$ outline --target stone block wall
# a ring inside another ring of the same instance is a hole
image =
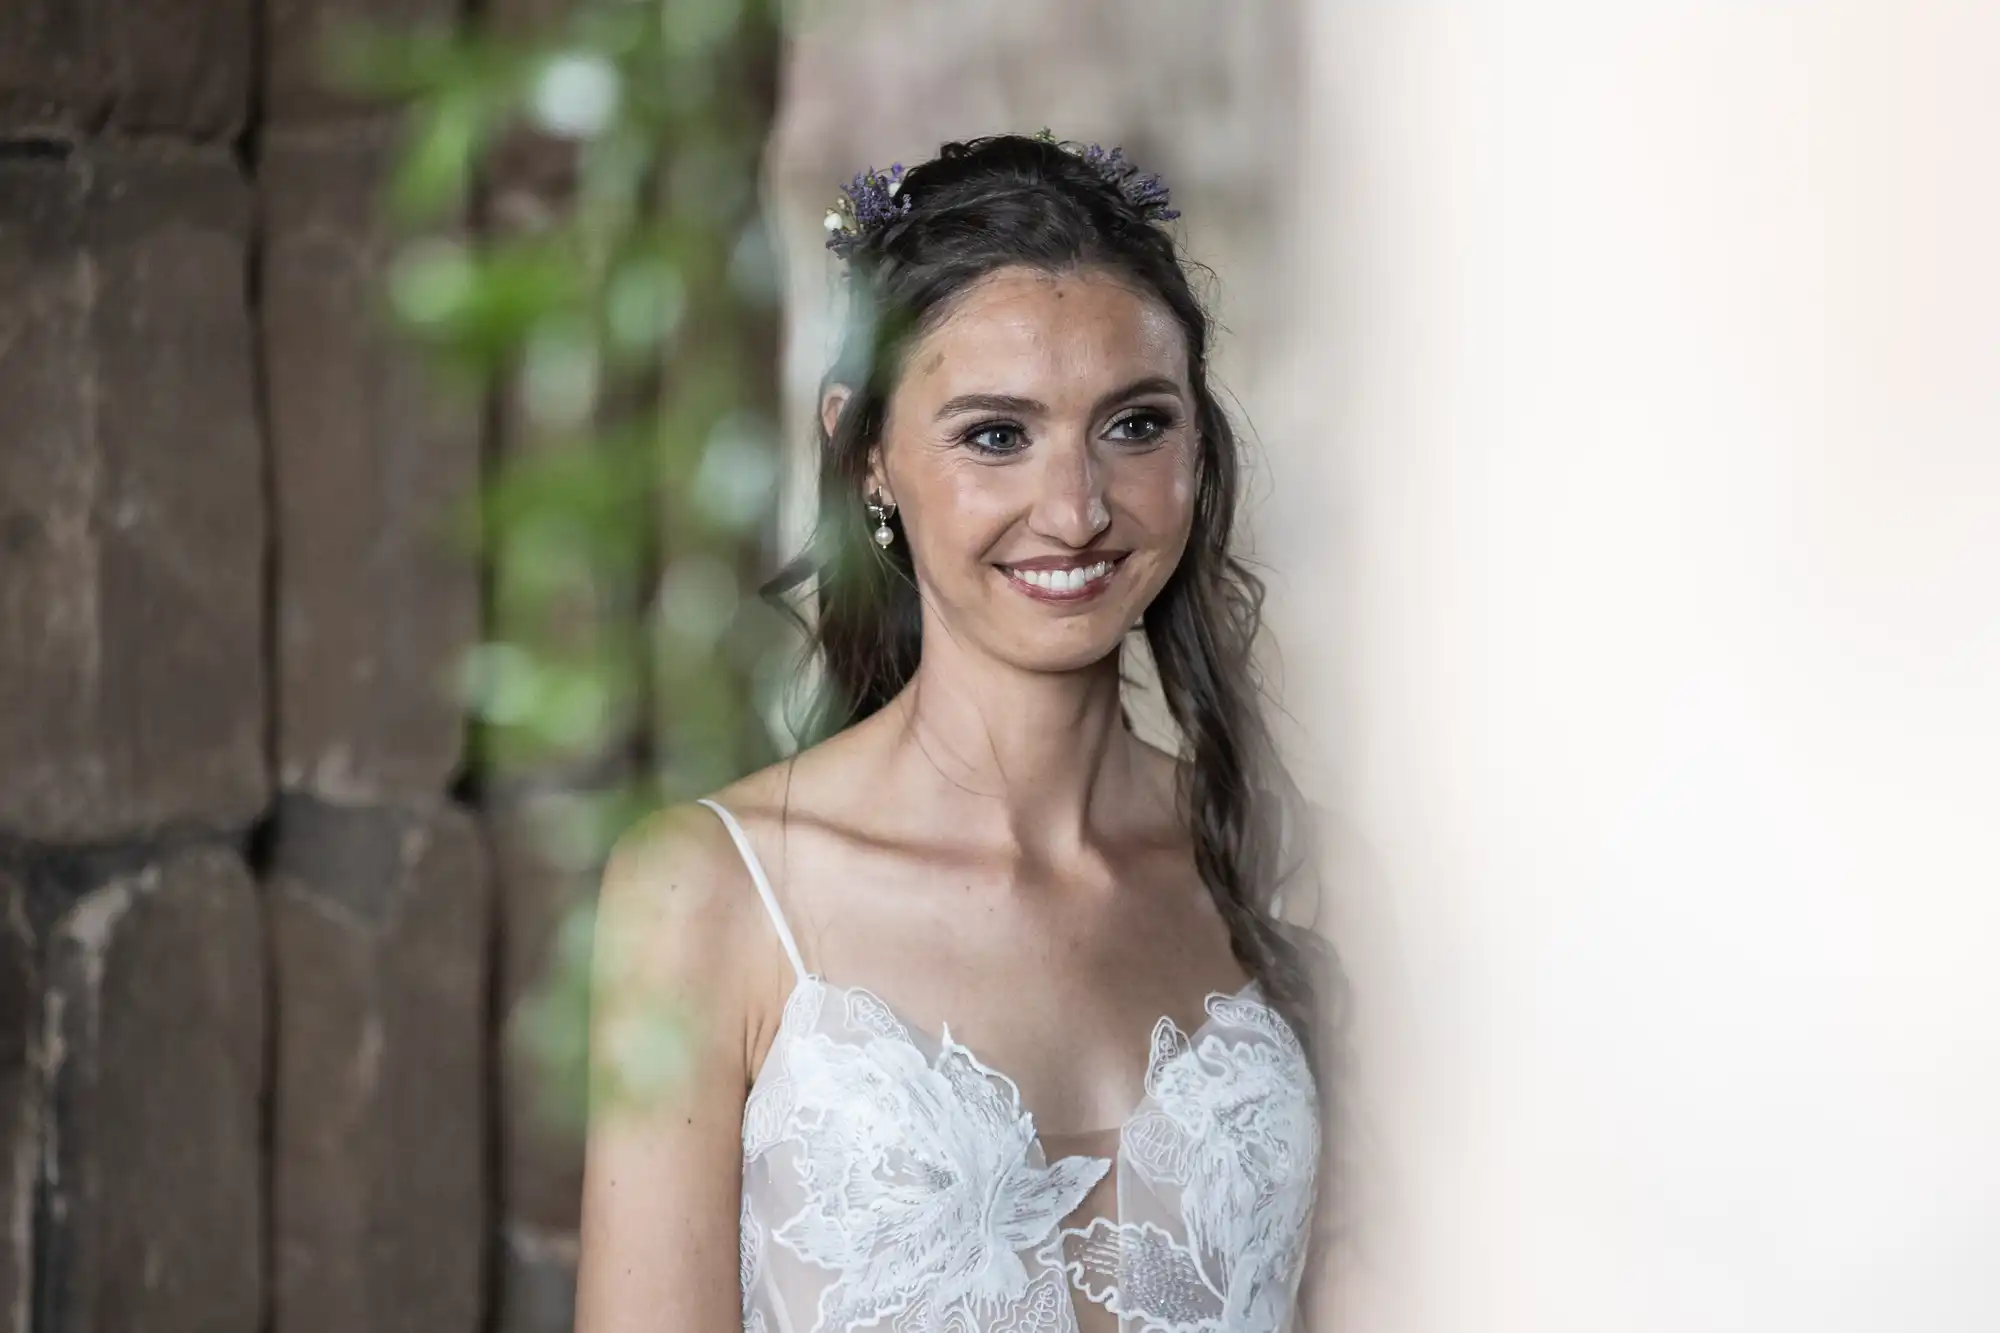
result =
[[[0,1331],[11,1333],[480,1331],[497,1303],[493,977],[498,928],[486,829],[462,781],[466,724],[447,684],[450,667],[481,632],[481,570],[443,540],[444,517],[481,479],[483,404],[444,401],[386,327],[377,283],[389,251],[376,203],[396,127],[380,112],[325,92],[316,52],[339,19],[452,20],[460,5],[390,0],[23,0],[0,13],[0,633]]]
[[[68,843],[106,842],[185,825],[224,830],[245,828],[267,801],[269,782],[263,752],[267,692],[263,662],[264,458],[256,414],[254,329],[246,289],[253,195],[228,146],[32,140],[0,148],[0,391],[7,441],[0,453],[0,609],[6,637],[0,665],[0,835]]]
[[[240,151],[252,104],[254,16],[249,3],[26,0],[0,16],[0,570],[0,957],[4,1227],[0,1232],[0,1327],[14,1333],[134,1329],[258,1330],[266,1317],[270,956],[250,844],[275,795],[266,741],[273,704],[267,650],[268,457],[260,421],[257,320],[250,266],[259,201]]]

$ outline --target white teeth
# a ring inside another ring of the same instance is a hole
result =
[[[1112,569],[1112,562],[1102,561],[1089,566],[1062,570],[1011,570],[1015,577],[1043,589],[1056,592],[1073,592],[1081,590],[1086,584],[1104,578]]]

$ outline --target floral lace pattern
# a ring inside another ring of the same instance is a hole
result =
[[[785,1052],[790,1076],[816,1095],[792,1123],[808,1203],[775,1231],[774,1238],[804,1259],[839,1275],[821,1294],[819,1325],[832,1328],[871,1323],[904,1307],[913,1289],[925,1289],[941,1312],[963,1308],[982,1324],[1021,1299],[1031,1278],[1020,1253],[1043,1240],[1110,1167],[1106,1161],[1075,1156],[1038,1167],[1028,1151],[1035,1134],[1011,1084],[987,1070],[945,1031],[938,1059],[928,1062],[910,1042],[878,1033],[859,1043],[836,1041],[825,1033],[808,1034]]]
[[[1193,1042],[1164,1017],[1155,1028],[1146,1084],[1149,1105],[1130,1121],[1121,1137],[1121,1154],[1169,1214],[1178,1216],[1184,1239],[1156,1223],[1096,1219],[1084,1228],[1065,1228],[1059,1239],[1061,1259],[1078,1287],[1111,1310],[1164,1333],[1228,1333],[1282,1329],[1288,1317],[1307,1235],[1319,1143],[1316,1100],[1296,1093],[1311,1083],[1298,1038],[1274,1011],[1250,999],[1211,1000],[1210,1015],[1251,1039],[1231,1039],[1216,1031]]]
[[[896,1333],[1076,1333],[1079,1296],[1113,1313],[1126,1333],[1285,1333],[1289,1328],[1310,1217],[1319,1136],[1317,1101],[1302,1049],[1286,1022],[1252,992],[1209,995],[1206,1021],[1191,1037],[1165,1017],[1153,1029],[1143,1102],[1120,1129],[1117,1158],[1079,1155],[1049,1161],[1015,1084],[943,1030],[934,1038],[905,1024],[874,994],[804,975],[793,993],[769,1055],[745,1106],[742,1277],[745,1328],[837,1333],[869,1327]],[[1116,1167],[1117,1216],[1072,1219],[1083,1199]]]

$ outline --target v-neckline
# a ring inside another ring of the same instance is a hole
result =
[[[787,997],[772,1044],[751,1086],[760,1083],[780,1040],[787,1036],[795,998],[808,982],[826,991],[866,995],[903,1029],[903,1040],[921,1052],[911,1034],[921,1034],[941,1052],[947,1039],[984,1072],[1005,1082],[1016,1106],[1029,1123],[1032,1143],[1041,1157],[1043,1166],[1051,1164],[1045,1139],[1089,1139],[1116,1133],[1122,1145],[1124,1132],[1144,1113],[1153,1096],[1145,1091],[1120,1121],[1103,1127],[1046,1134],[1022,1100],[1018,1081],[1008,1072],[985,1059],[966,1042],[950,1034],[947,1021],[938,1032],[913,1022],[869,987],[830,982],[817,972],[801,971]],[[1209,990],[1202,1000],[1203,1020],[1192,1030],[1184,1029],[1171,1014],[1161,1014],[1147,1030],[1147,1067],[1149,1076],[1156,1056],[1151,1044],[1162,1021],[1182,1035],[1190,1047],[1216,1022],[1215,1003],[1247,1000],[1267,1007],[1254,975],[1235,991]],[[1064,1154],[1103,1160],[1102,1153]]]

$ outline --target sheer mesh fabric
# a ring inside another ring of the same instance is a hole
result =
[[[1250,983],[1235,994],[1209,993],[1203,1022],[1189,1033],[1165,1016],[1152,1029],[1144,1096],[1121,1125],[1080,1133],[1040,1135],[1012,1080],[941,1027],[934,1033],[907,1021],[866,987],[831,983],[806,969],[774,892],[740,825],[724,807],[705,800],[730,829],[797,977],[778,1031],[746,1102],[742,1141],[741,1282],[745,1333],[844,1333],[857,1327],[899,1333],[1296,1333],[1294,1304],[1307,1237],[1319,1140],[1317,1099],[1297,1037]]]

